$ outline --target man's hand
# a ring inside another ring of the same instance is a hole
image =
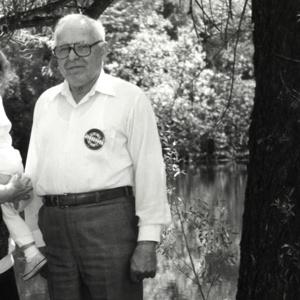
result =
[[[30,197],[30,193],[32,189],[32,185],[30,179],[24,175],[16,174],[15,175],[11,177],[9,181],[6,185],[2,185],[0,189],[0,203],[9,202],[16,202],[22,200],[28,200]]]
[[[157,262],[156,253],[156,242],[152,241],[139,241],[131,259],[130,273],[131,279],[133,282],[137,283],[141,281],[145,278],[154,277],[156,273]]]

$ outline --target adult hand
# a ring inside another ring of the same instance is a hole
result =
[[[0,201],[1,203],[8,202],[16,202],[22,200],[26,200],[30,199],[30,193],[32,189],[32,187],[31,180],[27,177],[24,175],[16,174],[11,177],[9,181],[6,185],[2,185],[0,191]]]
[[[157,262],[156,251],[156,242],[152,241],[139,241],[131,259],[130,272],[131,280],[136,283],[140,282],[145,278],[154,277],[156,273]]]

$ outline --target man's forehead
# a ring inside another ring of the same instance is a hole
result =
[[[58,44],[70,43],[81,42],[87,42],[89,43],[93,41],[92,37],[93,37],[92,33],[92,29],[88,26],[78,26],[79,24],[74,25],[76,26],[70,26],[70,24],[64,24],[57,30],[55,43]]]

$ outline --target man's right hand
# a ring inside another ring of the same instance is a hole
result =
[[[30,199],[30,193],[32,189],[32,187],[31,180],[27,177],[24,175],[16,174],[11,177],[11,178],[7,184],[1,186],[0,189],[0,203],[9,202],[17,202],[21,200],[26,200]]]

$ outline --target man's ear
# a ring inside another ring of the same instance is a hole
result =
[[[100,48],[101,46],[101,50],[104,57],[106,57],[107,54],[109,50],[109,48],[108,44],[105,40],[103,43],[102,41]]]
[[[109,46],[107,42],[102,42],[100,46],[100,53],[102,62],[104,62],[106,60],[106,56],[107,56],[109,50]]]

